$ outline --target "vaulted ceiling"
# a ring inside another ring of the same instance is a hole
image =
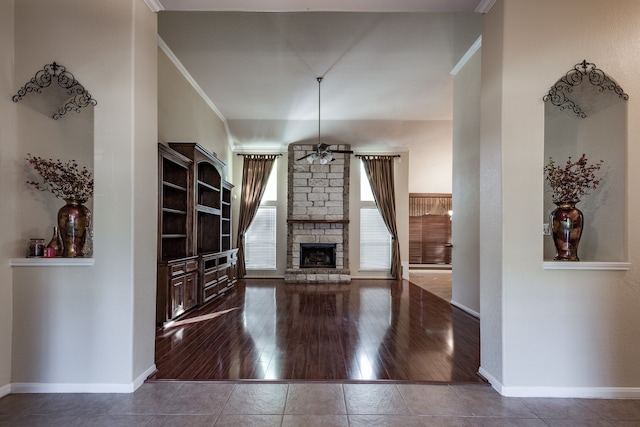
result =
[[[415,144],[427,144],[422,135],[432,120],[452,120],[453,77],[451,71],[481,34],[481,7],[489,7],[486,0],[433,0],[355,1],[241,0],[161,0],[155,5],[159,11],[158,24],[161,45],[185,71],[226,121],[236,151],[283,150],[290,142],[317,141],[319,128],[324,142],[342,142],[351,144],[356,150],[381,152],[407,149]],[[324,77],[320,86],[317,77]]]

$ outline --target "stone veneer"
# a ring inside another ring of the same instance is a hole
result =
[[[339,283],[348,283],[352,280],[348,266],[349,180],[350,160],[348,154],[338,153],[333,154],[334,160],[325,165],[320,164],[316,159],[312,165],[305,160],[296,160],[313,151],[315,144],[297,144],[289,144],[288,153],[288,167],[287,268],[285,274],[285,282],[294,283],[318,283],[322,282]],[[336,243],[336,268],[300,268],[300,243]],[[350,145],[342,144],[330,147],[337,150],[350,150]]]

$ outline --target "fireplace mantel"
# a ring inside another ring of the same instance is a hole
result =
[[[296,223],[329,224],[347,224],[349,223],[349,219],[338,219],[334,220],[320,219],[287,219],[287,223]]]

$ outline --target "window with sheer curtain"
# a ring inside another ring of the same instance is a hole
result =
[[[260,206],[252,222],[245,235],[245,262],[247,270],[268,270],[276,268],[276,216],[277,194],[277,161],[276,161],[271,172]]]
[[[379,211],[375,204],[374,197],[362,163],[361,162],[360,189],[361,198],[360,209],[360,270],[389,270],[391,265],[391,237]]]

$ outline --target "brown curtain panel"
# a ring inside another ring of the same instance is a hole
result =
[[[397,280],[401,279],[401,261],[396,220],[395,193],[394,184],[394,156],[360,156],[362,161],[373,193],[376,204],[386,226],[392,238],[391,270],[390,271],[392,277]]]
[[[243,277],[246,275],[245,252],[245,234],[256,214],[266,187],[273,165],[277,155],[244,155],[240,206],[239,213],[237,243],[238,249],[238,277]]]

